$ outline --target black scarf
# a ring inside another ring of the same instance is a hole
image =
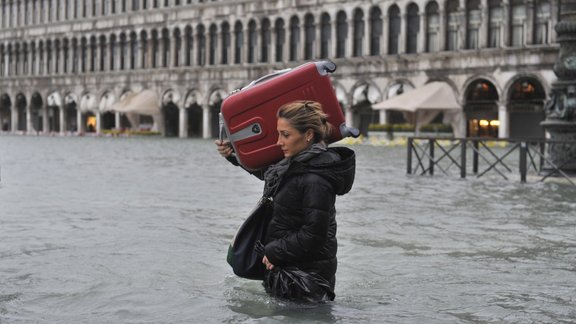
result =
[[[319,154],[328,151],[324,143],[314,143],[306,149],[300,152],[293,157],[285,158],[277,163],[268,167],[264,174],[265,185],[264,188],[264,197],[272,197],[274,196],[283,177],[288,170],[292,162],[296,161],[299,162],[305,162],[309,160],[313,157]]]

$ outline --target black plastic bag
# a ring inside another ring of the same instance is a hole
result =
[[[264,280],[265,266],[262,262],[262,258],[255,249],[256,242],[263,241],[265,237],[267,228],[272,216],[272,201],[268,198],[262,197],[254,209],[238,230],[228,250],[227,261],[231,266],[236,275],[243,278],[257,280]]]
[[[324,278],[317,273],[304,271],[294,266],[290,266],[282,267],[276,266],[271,270],[266,272],[264,278],[263,285],[267,293],[275,297],[289,300],[293,300],[310,302],[333,301],[335,296],[332,285]],[[255,248],[259,255],[264,255],[264,246],[258,241]]]

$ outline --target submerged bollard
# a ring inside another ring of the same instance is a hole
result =
[[[412,174],[412,165],[411,167],[412,161],[412,156],[413,140],[415,140],[411,137],[408,138],[407,149],[407,174]]]
[[[520,172],[521,182],[525,183],[526,182],[527,168],[527,142],[522,142],[521,141],[520,146],[519,155],[520,153],[519,160],[519,166]]]

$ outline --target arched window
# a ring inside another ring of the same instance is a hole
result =
[[[439,5],[435,2],[430,2],[426,7],[426,52],[435,52],[439,51],[440,20],[439,11]]]
[[[179,27],[174,30],[174,41],[175,43],[173,57],[173,66],[176,67],[180,66],[181,62],[180,61],[180,55],[182,48],[182,40],[180,31]]]
[[[341,58],[345,57],[346,53],[346,41],[348,34],[348,29],[346,13],[343,11],[339,11],[337,15],[336,22],[336,57]]]
[[[140,34],[141,54],[141,64],[140,68],[141,68],[145,69],[149,67],[148,58],[149,58],[148,49],[149,49],[147,32],[143,30]]]
[[[46,53],[46,68],[45,70],[47,75],[51,74],[52,72],[52,66],[53,56],[52,49],[53,51],[52,44],[52,43],[49,39],[46,43],[46,49],[45,47]]]
[[[162,53],[162,67],[166,68],[168,65],[170,49],[170,35],[168,29],[164,28],[162,31],[163,52]]]
[[[140,0],[132,0],[132,9],[133,11],[137,11],[140,10]]]
[[[154,29],[151,34],[151,44],[152,48],[151,53],[152,53],[151,62],[151,68],[156,68],[158,67],[159,53],[159,45],[158,32]]]
[[[137,36],[135,32],[130,33],[130,69],[132,70],[136,68],[137,63],[137,59],[139,55],[139,52]]]
[[[193,34],[191,26],[186,26],[185,31],[185,58],[184,58],[186,67],[187,66],[191,66],[192,64],[193,50]]]
[[[30,46],[31,60],[30,64],[31,64],[30,74],[32,75],[36,75],[37,74],[37,70],[36,66],[37,58],[36,44],[31,42]],[[4,59],[3,47],[0,47],[0,76],[4,76],[4,68],[2,67]]]
[[[468,0],[466,10],[467,19],[466,42],[466,49],[475,49],[479,48],[479,32],[481,24],[481,19],[480,0]]]
[[[549,44],[550,40],[549,36],[551,15],[550,2],[547,0],[543,0],[536,2],[535,9],[534,32],[533,40],[534,44]]]
[[[126,69],[127,47],[127,40],[126,36],[123,32],[120,36],[120,57],[119,68],[120,70],[124,70]]]
[[[4,61],[5,59],[5,54],[4,45],[2,44],[0,44],[0,76],[5,76],[5,65]],[[34,59],[34,55],[33,53],[33,57]]]
[[[320,36],[320,58],[328,58],[330,54],[329,50],[330,46],[331,32],[331,21],[329,13],[323,13],[321,17]]]
[[[202,24],[197,27],[197,41],[198,45],[197,60],[197,65],[202,66],[206,65],[206,43],[205,28]]]
[[[100,71],[104,71],[106,66],[107,56],[106,44],[106,40],[105,36],[100,36],[100,42],[99,40],[100,50],[100,61],[99,68],[100,66]],[[64,66],[66,66],[66,63],[64,63]]]
[[[381,40],[383,32],[383,26],[382,13],[379,7],[374,6],[370,11],[370,55],[374,56],[381,54],[380,50],[381,46]]]
[[[304,47],[304,59],[308,60],[312,59],[314,55],[314,51],[315,33],[316,33],[315,28],[314,16],[311,14],[307,14],[304,19],[304,30],[305,34]]]
[[[113,72],[116,68],[115,62],[115,58],[116,58],[118,53],[117,52],[116,35],[113,33],[110,37],[109,45],[111,54],[109,58],[109,70]]]
[[[88,45],[87,40],[86,38],[82,38],[80,44],[80,58],[79,56],[80,64],[80,72],[85,73],[83,72],[87,72],[88,54]],[[42,69],[43,61],[42,63],[43,57],[42,52],[40,52],[39,61],[41,69]]]
[[[20,45],[18,44],[16,44],[14,48],[14,61],[15,59],[14,68],[14,75],[19,75],[20,73]]]
[[[234,63],[239,65],[242,61],[243,37],[244,37],[243,32],[243,27],[242,23],[238,21],[235,25],[234,30]]]
[[[91,54],[90,61],[90,71],[92,72],[96,71],[97,57],[98,48],[97,47],[97,40],[95,36],[92,36],[90,39],[90,56]]]
[[[459,42],[458,31],[459,27],[458,16],[458,0],[448,0],[446,6],[446,13],[447,17],[446,24],[446,50],[453,51],[459,49]]]
[[[247,62],[250,63],[255,63],[256,61],[255,57],[256,55],[257,33],[256,28],[256,23],[254,20],[250,20],[248,24],[248,55]]]
[[[493,48],[500,47],[501,43],[501,28],[503,21],[503,11],[502,7],[501,0],[489,0],[488,3],[489,7],[488,12],[489,27],[488,32],[488,47]]]
[[[212,24],[209,29],[209,60],[208,58],[209,65],[215,65],[216,63],[217,43],[217,26],[214,24]]]
[[[228,64],[229,62],[229,53],[231,42],[230,30],[230,26],[228,22],[223,22],[221,26],[221,64]]]
[[[357,8],[354,12],[353,25],[353,56],[358,57],[363,56],[363,50],[364,28],[364,14],[361,9]]]
[[[28,75],[29,74],[28,49],[28,44],[24,43],[23,46],[22,50],[23,62],[23,73],[24,75]],[[66,54],[66,49],[63,50],[64,54],[65,56]]]
[[[298,58],[298,50],[300,39],[300,24],[299,19],[297,16],[293,16],[290,21],[290,45],[289,49],[290,51],[289,56],[289,60],[292,61],[296,61]]]
[[[420,26],[419,8],[415,3],[411,3],[408,7],[407,12],[407,20],[406,49],[406,53],[417,53],[418,49],[418,37]]]
[[[271,40],[271,32],[270,21],[268,18],[264,18],[261,22],[261,54],[260,61],[263,62],[269,62],[269,51]]]
[[[515,47],[519,47],[525,44],[524,34],[525,24],[527,18],[526,5],[523,0],[511,0],[511,8],[510,12],[511,16],[510,37],[510,45]]]
[[[286,35],[285,37],[285,24],[283,19],[277,19],[275,23],[275,28],[276,42],[275,46],[276,52],[275,62],[282,62],[284,58],[283,53]]]
[[[389,8],[388,12],[389,20],[389,25],[388,54],[399,54],[399,45],[401,24],[400,11],[398,6],[394,5]]]

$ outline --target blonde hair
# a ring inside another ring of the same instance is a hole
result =
[[[303,134],[310,128],[314,134],[314,143],[318,143],[326,140],[329,136],[332,130],[332,126],[327,121],[328,115],[323,112],[321,103],[314,101],[299,100],[288,103],[280,107],[277,113],[277,118],[285,118],[290,124],[293,127]]]

